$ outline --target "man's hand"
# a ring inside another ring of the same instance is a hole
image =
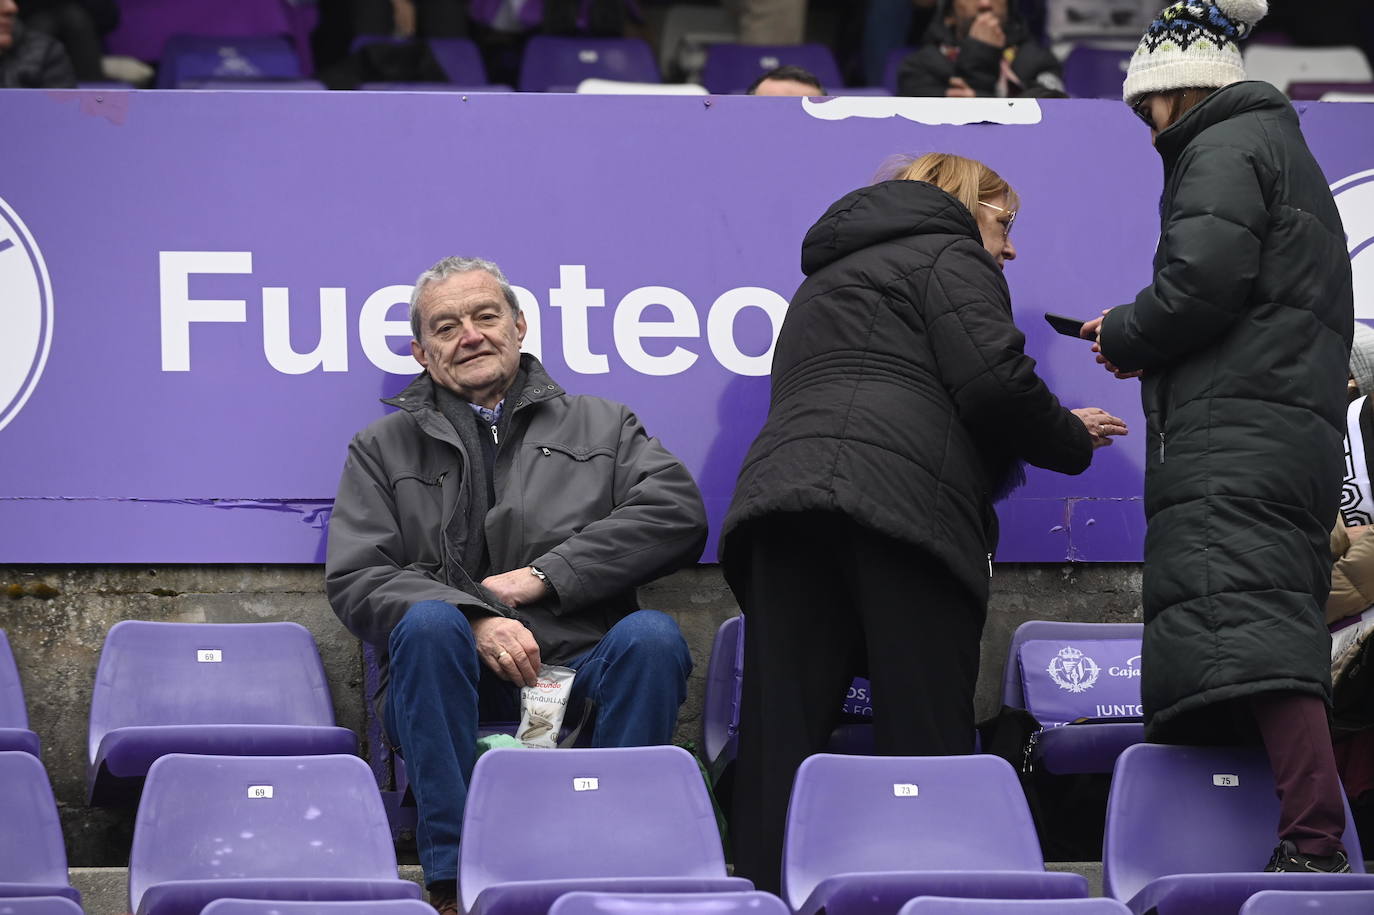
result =
[[[549,590],[549,585],[531,571],[530,567],[526,566],[486,578],[480,583],[495,595],[502,603],[512,608],[517,608],[534,602],[546,596]]]
[[[1102,316],[1084,323],[1080,331],[1079,336],[1084,339],[1094,340],[1091,350],[1096,356],[1096,362],[1102,365],[1118,379],[1138,378],[1144,373],[1140,370],[1125,372],[1110,362],[1102,353],[1100,337],[1100,332],[1105,316],[1109,313],[1110,309],[1102,311]]]
[[[1128,434],[1128,429],[1124,420],[1116,417],[1097,407],[1085,407],[1070,411],[1081,420],[1092,437],[1092,444],[1094,449],[1112,444],[1110,437]]]
[[[971,98],[975,97],[975,92],[964,79],[956,76],[950,79],[945,95],[948,97]]]
[[[492,616],[475,619],[470,625],[475,639],[478,654],[484,664],[502,679],[522,686],[534,686],[541,664],[538,645],[529,629],[517,621],[506,617]]]
[[[990,11],[984,11],[975,18],[969,28],[969,37],[999,49],[1006,47],[1006,39],[1002,24],[997,15]]]

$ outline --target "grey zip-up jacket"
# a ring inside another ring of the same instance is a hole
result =
[[[497,614],[518,618],[533,631],[544,663],[562,663],[589,649],[619,620],[638,608],[635,588],[698,559],[708,529],[701,496],[688,470],[622,405],[597,397],[567,394],[532,355],[521,355],[526,385],[506,398],[510,425],[499,444],[494,471],[495,503],[483,519],[490,566],[494,574],[533,565],[545,572],[556,596],[512,611],[474,581],[454,557],[468,538],[473,485],[485,485],[481,472],[474,474],[455,429],[436,406],[434,383],[426,372],[388,403],[400,409],[370,424],[351,441],[329,527],[325,588],[334,611],[349,630],[376,648],[386,686],[388,635],[412,604],[429,599],[450,602],[470,619]]]

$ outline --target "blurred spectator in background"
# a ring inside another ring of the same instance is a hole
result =
[[[888,57],[895,51],[906,46],[915,27],[921,35],[929,24],[937,0],[869,0],[862,33],[862,53],[865,84],[872,86],[883,85]]]
[[[784,65],[762,74],[747,90],[747,94],[761,96],[789,96],[804,97],[823,96],[828,95],[817,77],[809,71],[798,66]]]
[[[18,19],[19,8],[15,0],[0,0],[0,88],[75,88],[76,80],[70,60],[61,45],[48,35],[27,28]]]
[[[22,21],[29,30],[46,34],[57,40],[65,49],[77,79],[81,81],[98,81],[106,78],[102,68],[102,36],[113,30],[119,21],[119,9],[114,0],[23,0]]]
[[[1008,0],[940,0],[934,20],[925,35],[922,46],[902,63],[898,79],[898,96],[997,97],[1065,97],[1059,60],[1048,50],[1035,42]]]
[[[739,40],[741,44],[756,45],[793,45],[802,43],[805,33],[807,0],[729,0],[726,5],[737,10],[739,21]]]

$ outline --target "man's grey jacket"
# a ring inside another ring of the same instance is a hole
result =
[[[492,615],[515,616],[533,631],[544,663],[566,662],[592,647],[616,622],[638,608],[635,588],[697,559],[703,547],[707,528],[702,498],[688,470],[656,439],[651,438],[627,407],[598,397],[566,394],[531,354],[521,355],[523,389],[508,393],[509,427],[499,444],[494,470],[495,502],[485,516],[484,530],[490,570],[496,574],[532,565],[546,573],[556,597],[512,611],[479,585],[458,560],[470,538],[475,486],[486,486],[483,473],[468,456],[452,424],[436,406],[434,381],[424,373],[388,403],[400,409],[370,424],[351,441],[329,527],[325,586],[333,609],[350,631],[376,648],[386,685],[388,636],[410,606],[425,599],[449,602],[471,619]]]

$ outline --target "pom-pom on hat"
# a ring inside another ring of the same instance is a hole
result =
[[[1185,88],[1217,88],[1246,79],[1238,44],[1239,40],[1248,36],[1255,25],[1268,11],[1267,0],[1182,0],[1164,8],[1147,29],[1131,59],[1123,89],[1123,99],[1130,105],[1147,93]]]

